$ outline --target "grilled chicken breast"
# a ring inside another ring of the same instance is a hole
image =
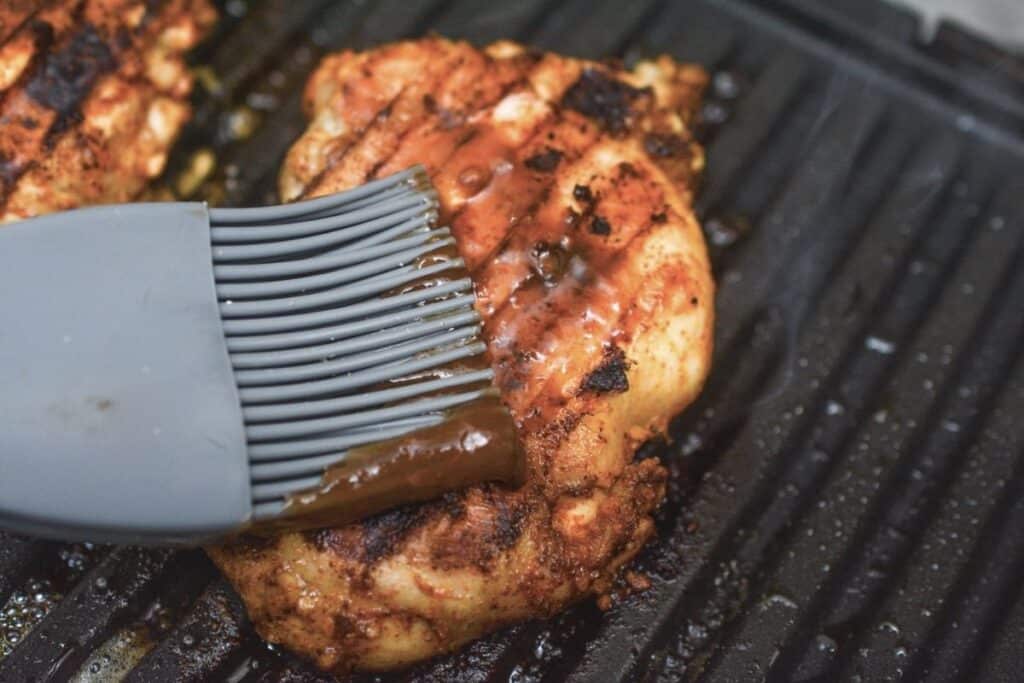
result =
[[[703,71],[662,58],[632,69],[530,51],[507,42],[479,50],[467,44],[434,38],[333,55],[322,63],[308,83],[305,102],[313,123],[289,153],[279,186],[285,199],[325,195],[419,162],[426,166],[440,194],[442,209],[474,278],[497,384],[516,420],[528,461],[528,483],[516,491],[488,484],[341,527],[237,540],[208,551],[240,592],[260,633],[332,670],[391,669],[446,651],[510,622],[549,615],[584,597],[607,595],[624,565],[653,534],[651,512],[664,498],[665,471],[656,460],[634,460],[635,448],[695,398],[708,372],[712,339],[713,286],[701,232],[691,208],[692,190],[704,160],[689,131],[705,80]]]
[[[208,0],[170,0],[156,3],[137,0],[71,0],[30,2],[19,0],[0,4],[0,222],[91,204],[128,201],[136,197],[163,168],[168,150],[190,111],[185,100],[192,82],[181,56],[216,19]]]

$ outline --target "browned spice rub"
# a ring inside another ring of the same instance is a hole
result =
[[[443,652],[510,622],[549,615],[584,597],[607,595],[624,566],[653,534],[652,511],[664,498],[665,470],[654,460],[633,461],[636,447],[692,401],[702,386],[710,363],[713,288],[703,239],[691,208],[693,189],[704,160],[691,135],[692,118],[707,77],[700,69],[663,58],[627,69],[527,50],[504,42],[479,50],[465,43],[432,38],[330,56],[314,73],[305,92],[311,126],[291,150],[280,179],[285,200],[328,193],[422,162],[440,193],[444,222],[450,224],[476,284],[488,344],[502,397],[515,417],[527,454],[527,484],[514,492],[489,484],[336,528],[243,539],[208,550],[242,595],[259,633],[333,670],[395,668]]]
[[[134,0],[71,0],[28,2],[20,0],[0,4],[0,223],[89,204],[130,201],[139,195],[150,180],[162,171],[169,148],[190,113],[186,100],[192,80],[181,55],[196,43],[216,17],[207,0],[169,0],[163,3]]]

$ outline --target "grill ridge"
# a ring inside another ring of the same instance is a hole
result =
[[[1019,603],[1022,593],[1019,577],[1024,569],[1024,553],[1011,535],[1003,535],[1006,530],[1019,528],[1024,522],[1024,466],[1018,464],[1012,477],[1011,485],[1007,486],[982,535],[983,547],[979,553],[985,560],[975,562],[966,570],[952,593],[957,599],[948,601],[938,624],[930,635],[927,648],[931,661],[917,657],[906,676],[912,680],[930,675],[936,680],[978,680],[978,672],[996,641],[993,633],[1014,604]],[[997,589],[986,593],[975,605],[967,599],[969,592],[988,577],[994,577]],[[956,631],[977,620],[982,626],[969,629],[974,635],[968,639],[956,636]]]
[[[867,404],[862,412],[865,418],[857,428],[860,437],[858,441],[863,440],[863,443],[884,443],[884,430],[889,430],[889,424],[867,419],[872,415],[885,415],[877,411],[885,409],[879,406],[879,401],[875,399]],[[965,322],[964,327],[965,347],[961,356],[969,356],[972,346],[972,337],[976,337],[980,328],[984,326],[984,322],[980,322],[977,326]],[[972,263],[964,264],[974,266],[975,271],[988,267],[992,269],[991,278],[995,279],[1006,271],[996,268],[990,259],[978,258],[978,254],[973,254],[974,258]],[[884,501],[901,500],[899,496],[886,494],[884,488],[882,493],[876,495],[874,501],[876,508],[891,509],[891,502],[890,507],[886,508]],[[877,528],[878,524],[870,512],[861,517],[861,525],[856,533],[864,535],[860,528]],[[919,433],[927,431],[930,424],[938,421],[931,412],[925,413],[925,417],[919,421],[921,426],[915,432]],[[910,458],[906,465],[894,472],[891,477],[897,479],[905,476],[909,477],[909,471],[915,459]],[[822,500],[831,500],[835,499],[835,493],[830,493],[828,487],[823,485],[819,492]],[[950,283],[946,285],[944,295],[948,297],[951,289],[957,289],[960,285],[959,278],[955,279],[950,279]],[[905,386],[920,386],[920,377],[915,377],[915,380],[905,381],[898,379],[892,382]],[[866,538],[859,541],[855,540],[849,543],[849,549],[861,549],[867,546]],[[898,450],[911,454],[917,450],[912,439]],[[823,600],[834,593],[826,586],[817,591],[816,596]],[[806,543],[796,551],[797,556],[807,557],[808,553],[812,548]],[[776,669],[786,671],[784,655],[776,660]],[[832,526],[823,523],[815,527],[818,532],[828,532]],[[916,368],[915,361],[905,359],[901,365],[905,366],[909,365],[912,373]],[[952,379],[947,382],[935,382],[942,385],[939,392],[948,390],[951,385]],[[979,286],[979,291],[999,292],[1000,287],[983,288]],[[840,575],[843,570],[843,562],[839,562],[836,573]],[[934,278],[939,283],[946,279],[941,273]],[[813,636],[814,634],[803,633],[803,642],[808,642],[808,636]],[[806,608],[805,614],[809,615],[813,613],[813,606]],[[777,628],[775,634],[785,633],[787,629],[783,628]],[[904,370],[898,369],[894,375],[897,379],[901,373],[905,374]],[[866,433],[876,432],[874,439],[863,435]],[[835,584],[841,587],[849,584],[848,580]],[[950,307],[939,306],[937,310],[950,310]],[[755,619],[750,625],[750,629],[757,628]],[[847,441],[847,449],[852,448],[853,444]],[[931,336],[936,336],[936,332],[932,329]],[[818,557],[815,562],[826,559]],[[787,573],[793,575],[792,567]],[[928,334],[927,328],[921,336]],[[801,641],[800,636],[792,640]],[[984,313],[978,317],[984,319]],[[933,319],[932,326],[937,327]],[[930,449],[921,449],[930,453]],[[771,563],[764,566],[772,567]],[[825,552],[818,555],[827,555]],[[954,375],[951,371],[948,375]],[[869,613],[875,613],[872,609]],[[748,609],[747,613],[752,614]],[[1008,265],[1004,263],[1004,268]],[[938,424],[933,425],[938,428]]]
[[[790,503],[790,497],[778,497],[778,492],[784,489],[786,481],[801,481],[803,485],[797,484],[797,489],[803,491],[805,500],[821,475],[820,470],[828,464],[821,459],[812,457],[792,458],[772,454],[792,453],[799,444],[807,444],[816,421],[809,413],[785,439],[786,445],[775,447],[759,447],[751,435],[752,428],[745,428],[746,441],[736,448],[749,451],[756,449],[768,462],[756,488],[739,498],[744,504],[723,527],[717,549],[713,550],[708,565],[713,572],[715,567],[724,566],[733,558],[753,566],[759,566],[764,555],[769,539],[774,539],[777,530],[758,522],[764,518],[776,520],[775,525],[782,524],[791,519],[791,514],[771,513],[773,507]],[[852,362],[849,353],[859,351],[862,347],[856,342],[869,336],[870,314],[855,331],[851,332],[849,341],[837,345],[841,350],[836,359],[825,367],[832,367],[809,401],[815,410],[824,411],[825,397],[833,394],[847,372],[843,368]],[[693,611],[691,601],[699,603],[702,595],[717,578],[713,573],[695,581],[688,598],[683,596],[679,604],[679,615]],[[752,546],[733,547],[729,539],[741,534],[743,530],[758,528],[759,533]],[[880,286],[874,300],[884,302],[896,284]],[[927,223],[928,213],[920,212],[915,218],[919,226]],[[802,452],[809,454],[816,449],[811,445],[806,445]],[[869,302],[872,297],[865,295]]]
[[[998,395],[998,384],[986,390],[970,405],[962,398],[952,394],[953,388],[969,377],[971,382],[983,378],[978,384],[996,383],[1006,376],[1018,354],[1016,350],[1024,340],[1024,325],[1010,312],[1000,311],[1001,317],[994,326],[1000,331],[993,335],[990,330],[977,333],[983,338],[969,343],[963,355],[964,370],[949,381],[941,408],[945,409],[941,419],[935,413],[933,429],[928,433],[922,429],[922,451],[933,454],[935,461],[928,466],[934,473],[923,483],[913,475],[912,462],[908,462],[895,473],[894,483],[905,482],[908,490],[897,498],[901,503],[884,511],[897,519],[884,521],[887,526],[904,530],[903,548],[904,557],[921,550],[920,539],[925,533],[946,490],[961,470],[957,455],[974,442]],[[1015,270],[1019,273],[1022,262],[1018,254],[1007,268],[1008,277]],[[951,422],[950,417],[956,419],[958,431],[951,433],[943,428],[944,423]],[[906,564],[897,556],[896,565],[902,568],[919,566],[918,563]],[[926,445],[928,440],[952,442],[936,447]],[[1008,338],[1016,342],[1010,345],[987,338],[995,336],[997,340]],[[994,345],[995,361],[989,361],[986,357]],[[892,590],[886,590],[886,599],[891,602]],[[925,463],[919,463],[917,468],[926,468]],[[1019,294],[1020,290],[1014,287],[1012,293]],[[912,444],[908,452],[916,451]],[[930,566],[932,561],[919,565]],[[951,404],[952,408],[946,408],[945,403]]]

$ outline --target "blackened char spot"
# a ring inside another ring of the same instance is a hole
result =
[[[116,66],[113,54],[92,25],[86,23],[62,50],[48,54],[41,68],[35,73],[26,86],[26,93],[39,103],[55,111],[58,115],[58,120],[65,119],[74,115],[98,78]]]
[[[358,624],[343,613],[336,613],[333,617],[333,635],[336,641],[343,642],[346,637],[358,632]]]
[[[603,360],[597,368],[587,375],[581,386],[581,391],[587,391],[600,394],[609,393],[621,393],[629,390],[629,384],[626,372],[629,364],[622,349],[614,345],[608,345],[605,349]]]
[[[679,136],[674,134],[668,134],[648,133],[644,138],[644,146],[646,151],[653,156],[662,158],[675,157],[682,155],[687,151],[687,144],[685,140]]]
[[[611,227],[607,220],[601,216],[594,216],[591,225],[591,232],[594,234],[604,236],[609,235],[611,231]]]
[[[3,154],[0,154],[0,189],[11,185],[16,181],[21,170],[21,166]]]
[[[449,492],[442,495],[440,502],[445,513],[453,520],[463,518],[466,512],[466,505],[460,492]]]
[[[32,32],[37,54],[46,54],[49,50],[53,42],[54,34],[53,26],[48,22],[38,19],[34,19],[28,24],[28,29]]]
[[[540,172],[551,172],[556,168],[562,157],[562,153],[558,150],[548,147],[545,151],[532,156],[525,160],[526,167],[532,170]]]
[[[574,226],[578,223],[580,218],[580,214],[570,207],[567,209],[567,213],[564,222],[567,227],[571,227]]]
[[[119,52],[125,52],[132,46],[132,35],[130,30],[122,26],[117,29],[115,36],[115,44]]]
[[[574,198],[579,201],[589,203],[593,201],[593,195],[589,186],[578,184],[574,186],[573,193]]]
[[[587,68],[563,96],[562,105],[575,110],[597,121],[607,130],[613,133],[625,132],[630,126],[633,113],[631,107],[632,102],[648,91],[644,89],[638,89],[614,79],[599,69]]]
[[[254,559],[258,558],[264,551],[271,549],[278,543],[278,537],[269,535],[251,534],[243,534],[230,540],[222,546],[224,550],[234,555]]]
[[[638,178],[642,176],[637,169],[631,164],[627,162],[620,162],[618,166],[621,176],[625,178]]]
[[[400,507],[362,520],[363,542],[363,547],[366,562],[372,564],[393,554],[398,546],[421,521],[424,508],[414,505]]]
[[[496,510],[493,532],[491,538],[495,546],[501,550],[507,550],[516,544],[522,533],[523,523],[526,515],[523,506],[509,505],[503,497],[492,497],[491,502]]]

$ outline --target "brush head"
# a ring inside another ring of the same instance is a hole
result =
[[[254,521],[269,522],[287,515],[291,524],[302,525],[314,506],[320,523],[340,521],[432,495],[475,479],[511,479],[517,471],[512,420],[498,405],[476,311],[471,281],[448,228],[437,227],[437,197],[421,167],[339,194],[287,205],[255,209],[210,210],[215,283],[227,344],[242,407],[250,464]],[[446,472],[428,471],[443,466]]]
[[[515,479],[521,468],[512,420],[496,396],[476,314],[472,285],[449,230],[437,227],[436,197],[419,168],[347,192],[290,205],[251,209],[210,209],[198,202],[120,205],[83,209],[24,221],[0,230],[0,308],[6,315],[0,337],[0,524],[19,531],[59,537],[124,542],[196,542],[258,524],[330,525],[480,481]]]

